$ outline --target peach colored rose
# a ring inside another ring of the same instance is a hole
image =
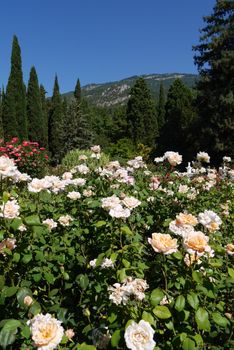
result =
[[[169,234],[153,233],[152,236],[152,238],[148,238],[148,241],[151,245],[155,252],[162,253],[166,255],[171,254],[177,251],[177,247],[178,247],[177,243],[177,239],[173,239]]]

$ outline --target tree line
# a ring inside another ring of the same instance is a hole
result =
[[[17,37],[13,37],[11,61],[11,69],[6,89],[2,88],[0,102],[0,128],[1,136],[6,140],[12,137],[17,137],[21,140],[26,139],[38,141],[40,145],[48,149],[54,164],[58,164],[67,151],[78,148],[86,148],[95,143],[99,144],[106,150],[117,155],[126,154],[136,149],[140,145],[147,147],[153,155],[169,150],[179,151],[189,159],[199,150],[207,151],[217,164],[224,155],[233,155],[233,112],[234,100],[233,93],[234,89],[233,82],[234,59],[233,42],[234,32],[233,1],[217,0],[212,15],[203,18],[206,24],[201,32],[200,43],[193,48],[195,52],[195,63],[198,67],[199,79],[194,89],[189,89],[179,78],[174,81],[166,94],[164,90],[163,82],[161,82],[159,94],[156,102],[152,97],[146,82],[143,78],[138,78],[131,90],[127,106],[120,106],[113,108],[99,107],[91,105],[82,97],[80,82],[78,78],[74,91],[74,96],[72,100],[67,100],[61,96],[57,76],[55,76],[52,98],[47,98],[44,86],[39,84],[35,67],[31,68],[28,84],[24,84],[22,71],[21,52]]]

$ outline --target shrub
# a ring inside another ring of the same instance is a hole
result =
[[[233,171],[227,166],[219,172],[197,165],[186,174],[175,171],[175,163],[180,164],[181,156],[174,152],[169,152],[156,161],[163,163],[151,173],[140,156],[128,162],[128,167],[122,168],[118,162],[111,162],[100,170],[100,159],[91,158],[89,168],[84,164],[72,165],[73,171],[64,173],[62,177],[48,176],[41,180],[35,179],[27,185],[10,182],[14,165],[0,159],[0,175],[3,170],[5,175],[1,182],[2,200],[0,208],[0,347],[4,349],[17,349],[30,350],[34,348],[33,340],[53,350],[59,342],[59,349],[85,350],[108,349],[144,348],[162,350],[184,349],[195,350],[207,349],[218,350],[233,348],[232,331],[233,324],[232,295],[234,280],[233,260],[234,256],[233,231]]]
[[[48,157],[46,149],[44,147],[40,147],[37,142],[25,141],[20,142],[18,138],[15,138],[8,142],[0,141],[0,156],[5,155],[14,160],[18,168],[22,173],[26,173],[34,177],[38,177],[43,176],[46,174],[48,163]]]

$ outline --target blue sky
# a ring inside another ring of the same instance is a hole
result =
[[[6,85],[9,76],[12,39],[13,35],[17,35],[21,48],[24,78],[27,84],[30,69],[33,64],[36,68],[39,79],[50,95],[52,91],[55,73],[57,73],[61,92],[73,91],[78,76],[82,85],[118,80],[134,75],[157,73],[170,73],[174,72],[197,73],[193,61],[192,45],[198,44],[199,36],[199,30],[204,24],[202,16],[210,14],[216,0],[1,0],[0,21],[0,84]]]

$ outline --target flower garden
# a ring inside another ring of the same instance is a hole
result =
[[[1,192],[2,198],[0,208],[0,349],[37,349],[41,350],[64,349],[92,350],[97,349],[168,350],[230,349],[234,348],[233,335],[233,285],[234,281],[233,200],[233,174],[230,157],[224,157],[224,164],[217,170],[209,167],[209,154],[200,151],[194,162],[188,165],[186,172],[178,171],[183,157],[175,152],[167,152],[148,167],[140,156],[131,160],[124,166],[117,161],[105,161],[99,146],[92,146],[91,151],[80,155],[77,164],[59,175],[47,175],[42,178],[32,177],[24,173],[26,167],[17,168],[20,148],[14,158],[2,149],[3,154],[0,159]],[[25,144],[25,148],[32,146],[36,155],[40,153],[36,145]]]

